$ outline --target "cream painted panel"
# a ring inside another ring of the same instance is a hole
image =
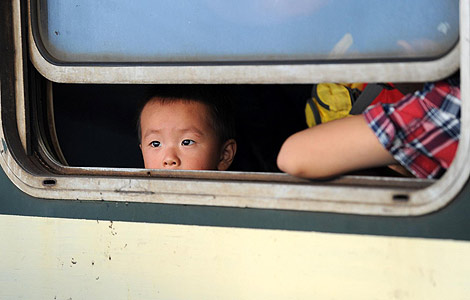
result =
[[[467,299],[470,294],[470,243],[461,241],[387,237],[286,231],[119,222],[10,216],[0,216],[0,299],[262,299]]]

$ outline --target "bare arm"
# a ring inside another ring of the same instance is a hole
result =
[[[396,163],[392,155],[382,146],[373,132],[368,126],[362,115],[357,115],[319,125],[299,132],[291,136],[284,142],[277,159],[278,167],[283,171],[295,176],[309,178],[320,178],[329,177],[351,171],[365,168],[383,166],[390,164]]]

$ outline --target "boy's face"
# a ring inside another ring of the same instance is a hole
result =
[[[141,132],[142,136],[141,145],[145,168],[160,169],[208,170],[222,170],[223,166],[220,164],[222,152],[221,146],[216,134],[210,123],[210,113],[208,108],[205,104],[194,101],[175,101],[168,103],[161,103],[157,100],[148,102],[145,106],[141,114]]]

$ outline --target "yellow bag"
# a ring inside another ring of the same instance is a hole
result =
[[[311,98],[307,100],[307,103],[305,108],[305,112],[307,124],[310,127],[337,119],[343,118],[349,115],[354,104],[359,97],[365,85],[364,83],[343,84],[331,83],[321,83],[313,86]]]

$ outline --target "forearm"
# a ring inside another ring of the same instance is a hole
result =
[[[278,167],[283,171],[295,176],[309,178],[321,178],[328,177],[359,169],[388,165],[396,162],[391,155],[379,142],[376,136],[368,126],[362,115],[357,116],[353,116],[327,123],[304,130],[293,135],[286,140],[281,149],[277,159]]]

